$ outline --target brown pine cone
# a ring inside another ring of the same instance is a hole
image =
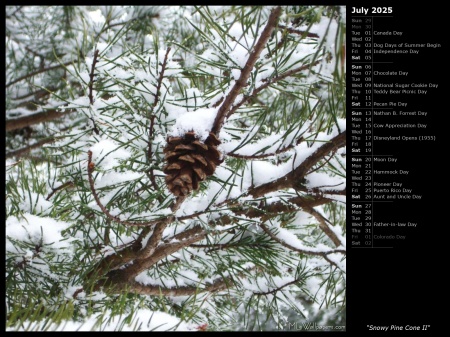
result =
[[[222,162],[221,155],[216,146],[221,143],[215,135],[210,132],[208,137],[204,143],[199,140],[193,131],[185,133],[184,137],[168,137],[166,146],[164,149],[165,157],[167,164],[163,170],[166,175],[166,183],[169,190],[176,196],[185,196],[199,188],[199,182],[205,180],[207,176],[211,176],[215,172],[216,166]]]

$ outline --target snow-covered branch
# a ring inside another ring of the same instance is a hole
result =
[[[241,89],[247,85],[247,81],[256,62],[275,28],[282,11],[281,7],[277,7],[272,10],[267,23],[247,61],[241,72],[240,76],[218,110],[211,132],[212,132],[218,136],[226,117],[229,117],[232,106]]]
[[[331,152],[335,151],[337,149],[346,145],[346,131],[343,131],[328,142],[321,146],[311,155],[291,172],[280,178],[265,184],[248,189],[248,193],[254,197],[261,197],[268,193],[282,189],[289,188],[299,188],[303,179],[310,170],[315,165]]]

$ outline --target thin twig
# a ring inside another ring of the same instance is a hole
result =
[[[89,89],[89,93],[88,95],[90,103],[90,105],[93,105],[94,103],[93,92],[93,84],[95,81],[95,79],[94,79],[96,75],[94,72],[95,72],[95,66],[98,60],[99,51],[97,48],[94,53],[93,59],[91,67],[91,71],[89,75],[90,81],[88,85]]]
[[[318,251],[303,249],[298,248],[294,247],[281,239],[271,232],[263,223],[259,223],[259,225],[267,235],[269,235],[272,239],[280,244],[285,247],[291,250],[302,254],[320,256],[324,258],[328,261],[335,266],[339,268],[333,261],[329,260],[328,256],[326,255],[338,253],[345,254],[346,254],[346,250],[342,249],[336,249],[328,251]],[[338,244],[335,246],[339,246],[340,244],[339,240],[338,239]]]
[[[96,77],[95,70],[95,66],[98,60],[99,51],[97,48],[94,53],[93,59],[91,67],[91,71],[89,75],[90,79],[90,81],[88,85],[89,91],[88,95],[90,103],[90,105],[94,105],[93,89],[93,85],[95,81],[95,75]],[[91,117],[92,118],[88,118],[92,121],[93,125],[93,131],[98,135],[101,133],[97,127],[95,120]]]
[[[162,220],[155,220],[144,222],[139,223],[122,220],[118,217],[111,214],[105,207],[101,202],[95,189],[94,182],[92,174],[96,165],[92,161],[92,152],[88,150],[88,177],[91,191],[97,204],[104,214],[111,220],[119,223],[126,226],[135,226],[142,227],[154,225],[160,222]]]
[[[20,157],[31,151],[33,149],[38,148],[46,144],[51,143],[55,141],[55,137],[49,137],[41,140],[29,146],[13,151],[9,152],[5,154],[5,158]]]
[[[293,34],[301,35],[302,37],[319,38],[319,35],[308,31],[303,31],[294,29],[281,24],[279,24],[278,27],[280,29],[284,29],[290,33]]]
[[[278,76],[266,81],[267,82],[256,88],[255,88],[251,94],[247,96],[243,96],[240,102],[234,104],[227,114],[227,119],[241,107],[241,106],[252,98],[256,97],[259,92],[272,85],[288,77],[296,74],[308,69],[313,66],[318,64],[321,60],[318,60],[310,64],[304,65],[300,67],[292,69]]]
[[[326,234],[337,247],[341,246],[345,246],[344,245],[340,240],[337,235],[333,232],[327,224],[326,222],[327,222],[325,218],[318,212],[313,208],[307,206],[303,208],[305,212],[306,212],[314,216],[319,223],[319,226],[322,231]]]
[[[228,153],[225,155],[237,158],[249,160],[252,159],[259,159],[266,158],[272,156],[273,156],[286,152],[291,149],[292,149],[297,145],[303,140],[302,136],[296,143],[296,145],[292,144],[280,149],[279,149],[272,153],[256,155],[244,155],[233,153]]]
[[[322,186],[318,186],[311,188],[310,188],[303,186],[296,186],[295,190],[299,191],[306,192],[310,195],[318,196],[323,197],[323,195],[346,195],[346,188],[340,189],[328,189],[326,190],[321,188],[325,187],[329,187],[329,185],[324,185]],[[343,183],[339,183],[341,184],[331,185],[334,186],[332,187],[341,185]],[[312,205],[310,205],[314,207],[316,206]]]
[[[27,93],[21,96],[17,96],[11,99],[18,101],[20,101],[33,96],[35,101],[36,100],[37,100],[52,93],[52,91],[56,90],[56,88],[54,87],[49,87],[46,89],[40,89],[36,91]],[[18,105],[21,106],[28,104],[33,102],[23,102]]]
[[[301,35],[303,39],[305,37],[316,38],[320,37],[317,34],[308,32],[309,31],[302,31],[296,30],[292,28],[289,28],[284,25],[279,24],[277,29],[283,29],[288,32],[292,34],[294,34]],[[266,55],[266,58],[270,58],[273,54],[275,52],[285,45],[286,41],[286,36],[283,36],[277,44],[275,49]]]
[[[190,247],[195,248],[211,248],[205,251],[206,255],[207,254],[214,251],[221,250],[231,249],[245,246],[246,248],[250,247],[266,249],[269,248],[269,244],[251,243],[227,243],[223,244],[194,244],[190,245]]]
[[[119,270],[115,270],[114,275],[115,281],[120,282],[128,282],[134,279],[138,275],[145,270],[151,267],[157,263],[162,259],[193,243],[203,240],[206,236],[206,232],[196,235],[195,235],[185,240],[178,242],[168,244],[164,244],[160,245],[154,250],[153,254],[148,257],[144,259],[135,259],[132,264],[129,265],[125,268]]]
[[[79,288],[74,292],[73,296],[72,294],[73,299],[77,299],[78,295],[85,290],[83,288]]]
[[[114,23],[115,24],[109,24],[104,27],[103,28],[97,35],[95,39],[96,41],[101,35],[101,34],[110,29],[117,26],[126,25],[136,21],[142,20],[142,17],[137,17],[127,21]],[[159,13],[155,13],[157,14],[153,14],[146,16],[151,19],[160,17]]]
[[[301,281],[301,279],[296,279],[283,285],[277,288],[270,291],[264,292],[253,292],[254,295],[265,295],[274,294],[279,291],[288,286],[296,283]]]
[[[68,187],[73,187],[74,185],[75,184],[71,181],[69,181],[61,185],[56,188],[52,188],[52,192],[48,194],[48,196],[46,198],[47,202],[53,195],[53,194],[60,190],[61,190]]]
[[[4,17],[9,18],[12,16],[15,16],[17,12],[21,10],[24,6],[17,6],[16,10],[11,14]]]
[[[286,203],[281,202],[277,202],[266,205],[261,209],[253,208],[245,208],[244,205],[233,199],[228,199],[222,202],[218,206],[227,204],[231,205],[227,209],[238,215],[244,215],[250,218],[263,217],[261,216],[269,217],[274,216],[280,213],[286,213],[300,210],[294,206],[302,207],[306,205],[313,207],[319,206],[334,201],[334,200],[323,196],[323,194],[336,194],[345,195],[345,193],[340,190],[330,190],[325,191],[312,189],[315,195],[309,195],[305,197],[301,197],[301,196],[289,198]],[[213,213],[209,210],[204,210],[187,215],[178,217],[177,220],[182,221],[194,218],[207,213]],[[221,223],[228,215],[223,216],[213,221],[216,223]],[[224,209],[218,209],[213,212],[220,212]],[[304,191],[307,191],[306,187]]]
[[[325,160],[322,164],[315,168],[307,172],[306,175],[308,175],[314,172],[319,170],[321,168],[325,166],[333,157],[337,150],[338,149],[334,149],[331,154],[330,154],[328,159]]]
[[[207,286],[202,289],[198,287],[194,286],[184,286],[173,288],[167,288],[159,286],[148,285],[144,285],[135,281],[131,281],[125,285],[134,293],[145,295],[149,295],[158,296],[162,295],[167,296],[189,296],[193,295],[197,293],[205,292],[209,292],[221,290],[227,286],[222,282],[216,282]]]
[[[168,56],[171,49],[169,46],[166,51],[165,57],[163,62],[161,66],[161,70],[159,76],[157,84],[156,92],[154,96],[154,101],[151,109],[150,116],[150,121],[148,147],[148,157],[149,161],[151,160],[152,156],[152,151],[151,146],[153,138],[154,118],[155,120],[154,110],[158,103],[161,92],[162,81],[163,81],[165,69],[166,69]],[[151,170],[151,175],[153,175],[153,173]]]
[[[151,163],[153,154],[152,150],[152,146],[154,134],[154,123],[156,116],[154,113],[154,110],[158,103],[161,93],[161,88],[165,70],[167,65],[168,56],[171,49],[172,48],[168,47],[165,55],[164,60],[161,66],[161,70],[159,76],[157,84],[156,92],[154,97],[154,101],[151,109],[150,116],[150,120],[148,144],[148,150],[147,154],[148,160]],[[150,175],[150,180],[155,191],[160,190],[156,182],[155,176],[153,171],[153,167],[151,166],[149,171]]]
[[[157,265],[158,268],[168,265],[172,265],[176,263],[179,263],[181,260],[178,258],[176,258],[171,260],[165,261],[162,262]]]
[[[20,77],[15,80],[10,82],[5,86],[6,88],[16,83],[28,78],[44,72],[62,67],[68,66],[74,63],[76,61],[68,61],[70,62],[66,62],[66,63],[53,66],[46,68],[41,69],[25,75]]]

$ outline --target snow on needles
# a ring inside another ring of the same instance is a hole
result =
[[[15,217],[8,217],[6,220],[6,236],[14,240],[28,240],[35,244],[50,245],[54,248],[62,249],[71,247],[71,241],[78,239],[73,238],[65,238],[61,235],[61,231],[68,228],[71,224],[66,222],[56,220],[49,217],[39,217],[28,213],[23,215],[23,220]],[[6,251],[17,252],[17,248],[12,244],[11,240],[7,240]]]
[[[193,130],[202,141],[206,140],[213,125],[215,117],[216,117],[217,109],[209,108],[201,108],[194,111],[186,112],[177,118],[175,124],[172,129],[168,134],[169,136],[178,137],[182,137],[185,133]]]
[[[93,161],[98,165],[101,161],[103,169],[111,169],[118,165],[120,160],[125,160],[130,157],[130,153],[122,147],[118,147],[116,143],[110,139],[104,138],[97,143],[93,145],[90,149],[93,155]]]

